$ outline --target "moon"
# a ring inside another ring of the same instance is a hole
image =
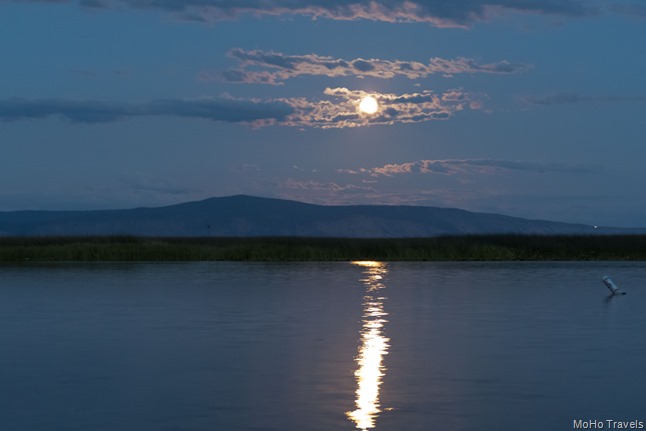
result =
[[[359,105],[359,109],[362,113],[369,114],[373,114],[377,112],[379,108],[379,104],[375,98],[371,96],[365,96],[361,101]]]

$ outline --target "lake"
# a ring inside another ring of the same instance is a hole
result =
[[[574,421],[600,421],[610,430],[608,420],[646,422],[646,311],[646,262],[390,263],[368,262],[309,263],[192,262],[186,263],[50,263],[0,266],[0,427],[3,431],[74,430],[274,430],[278,431],[383,430],[515,430],[568,430],[576,428]],[[600,278],[606,273],[629,294],[610,298]]]

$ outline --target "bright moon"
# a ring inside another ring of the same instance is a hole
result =
[[[370,96],[366,96],[368,97],[363,98],[360,103],[359,106],[359,110],[364,113],[369,114],[373,114],[378,111],[379,106],[377,101],[374,97]]]

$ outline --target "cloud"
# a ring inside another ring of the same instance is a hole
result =
[[[59,116],[78,123],[105,123],[114,122],[124,118],[129,118],[143,116],[168,116],[206,119],[214,121],[260,125],[271,124],[285,119],[294,111],[287,103],[280,101],[264,101],[242,100],[225,98],[215,99],[176,99],[158,100],[140,103],[107,102],[99,101],[83,101],[60,99],[36,99],[32,100],[15,98],[0,100],[0,120],[11,121],[30,119],[40,119],[52,116]]]
[[[375,196],[380,195],[373,187],[364,185],[346,184],[330,181],[323,181],[303,180],[291,178],[275,178],[265,182],[260,188],[266,190],[265,194],[267,194],[286,199],[290,199],[300,201],[327,205],[350,204],[355,204],[358,202],[368,202]]]
[[[427,64],[413,61],[370,59],[360,59],[347,60],[314,54],[300,55],[290,55],[270,51],[233,49],[227,54],[239,62],[242,67],[217,74],[202,73],[202,79],[219,78],[229,82],[239,83],[280,85],[288,79],[304,75],[335,77],[360,76],[387,79],[401,76],[410,79],[419,79],[438,73],[447,76],[465,73],[473,73],[510,74],[524,72],[531,69],[532,65],[511,63],[506,60],[488,64],[478,64],[475,60],[467,58],[447,59],[431,58]],[[271,70],[247,70],[250,68],[263,68]]]
[[[95,9],[121,8],[126,7],[139,10],[158,10],[170,13],[187,20],[210,22],[226,19],[232,19],[242,15],[265,16],[297,15],[338,20],[355,20],[360,19],[390,22],[427,22],[439,27],[467,26],[475,21],[484,20],[508,11],[536,14],[542,14],[579,17],[599,13],[598,9],[585,0],[390,0],[224,0],[55,0],[31,0],[46,3],[72,3]]]
[[[372,125],[390,125],[400,123],[415,123],[436,120],[446,120],[456,113],[465,109],[480,104],[475,95],[458,90],[452,90],[439,95],[427,90],[417,93],[404,94],[380,93],[370,93],[359,90],[350,90],[346,88],[326,88],[324,94],[338,100],[334,101],[324,100],[313,102],[303,98],[285,99],[279,99],[291,105],[294,110],[281,124],[293,126],[300,126],[322,128],[334,128],[357,127]],[[361,100],[367,96],[373,96],[380,106],[378,112],[372,115],[361,114],[357,108]]]
[[[611,102],[642,102],[646,101],[646,96],[622,96],[618,95],[592,96],[583,95],[575,92],[563,92],[545,96],[531,96],[522,98],[522,101],[530,105],[541,105],[546,106],[564,104],[571,104],[585,102],[600,102],[604,103]]]
[[[265,181],[261,188],[265,194],[287,199],[291,199],[306,202],[327,205],[417,205],[458,206],[463,203],[467,197],[473,195],[480,196],[479,191],[450,188],[434,188],[433,190],[419,189],[412,187],[405,190],[393,190],[382,184],[381,190],[371,186],[351,184],[340,184],[336,182],[323,182],[289,179],[276,179]]]
[[[430,174],[451,175],[469,173],[492,173],[502,170],[508,170],[541,173],[553,172],[560,173],[594,173],[598,168],[583,164],[561,163],[529,162],[506,160],[484,159],[449,159],[447,160],[425,160],[396,164],[387,164],[383,166],[371,168],[345,169],[339,169],[338,173],[350,174],[354,175],[361,174],[369,175],[373,177],[384,176],[390,177],[403,174]]]
[[[221,98],[217,99],[167,99],[137,103],[69,100],[65,99],[0,99],[0,121],[13,121],[44,118],[58,116],[76,123],[109,123],[128,118],[147,116],[166,116],[202,119],[223,122],[247,124],[256,127],[275,125],[299,127],[330,128],[356,127],[381,124],[411,123],[447,119],[457,112],[469,107],[480,106],[475,95],[457,90],[451,90],[439,96],[429,91],[418,93],[396,95],[388,93],[378,94],[343,88],[326,88],[323,94],[337,100],[310,100],[303,98],[284,98],[269,100]],[[369,95],[377,99],[380,109],[375,115],[360,114],[358,107],[361,100]]]
[[[195,192],[197,190],[187,187],[186,185],[179,183],[172,179],[152,177],[143,175],[122,176],[121,181],[133,191],[139,193],[151,193],[163,195],[183,195]]]
[[[642,3],[631,3],[627,4],[618,4],[610,6],[610,10],[614,12],[627,15],[633,17],[638,17],[643,19],[646,18],[646,5]]]
[[[101,76],[111,75],[114,77],[126,78],[130,76],[130,71],[126,69],[114,69],[110,71],[102,71],[94,69],[86,68],[77,68],[69,70],[74,74],[86,78],[95,78]]]
[[[262,170],[260,166],[255,164],[250,164],[245,163],[232,167],[231,171],[233,172],[240,173],[259,172]]]
[[[342,185],[332,182],[302,181],[291,179],[287,179],[282,181],[278,184],[279,188],[284,189],[304,191],[322,191],[336,193],[351,194],[372,192],[376,191],[372,187],[362,186],[358,186],[350,184]]]

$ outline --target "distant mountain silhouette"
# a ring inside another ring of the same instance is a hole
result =
[[[293,236],[318,237],[426,237],[444,235],[513,233],[514,234],[589,234],[612,233],[645,233],[646,229],[596,228],[587,225],[525,219],[494,214],[476,213],[458,209],[412,206],[381,206],[367,205],[345,206],[325,206],[308,204],[294,201],[238,195],[185,203],[165,207],[116,210],[78,211],[22,211],[0,212],[0,236],[90,235],[183,236]]]

